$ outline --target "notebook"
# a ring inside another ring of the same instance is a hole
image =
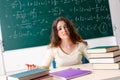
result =
[[[28,80],[39,77],[49,74],[49,70],[45,69],[32,69],[34,70],[30,70],[17,73],[10,75],[7,76],[8,80]]]
[[[88,70],[83,70],[71,68],[68,68],[60,71],[52,72],[49,74],[55,77],[61,78],[65,80],[67,80],[78,77],[92,73],[92,71]]]

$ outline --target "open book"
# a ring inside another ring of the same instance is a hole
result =
[[[83,70],[71,68],[68,68],[63,70],[50,73],[50,75],[54,76],[55,77],[61,78],[62,79],[67,80],[78,77],[85,75],[86,75],[92,72],[93,71],[87,70]]]

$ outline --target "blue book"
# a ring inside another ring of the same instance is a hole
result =
[[[67,80],[78,77],[89,74],[93,71],[87,70],[83,70],[71,68],[68,68],[63,70],[50,73],[50,75],[51,75],[58,78],[59,79]]]
[[[49,70],[43,69],[35,69],[27,71],[26,71],[14,74],[10,75],[8,75],[8,80],[28,80],[42,76],[47,75],[49,74]]]

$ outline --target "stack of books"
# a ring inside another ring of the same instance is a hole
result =
[[[98,46],[100,47],[96,47],[88,49],[87,51],[90,57],[89,62],[93,64],[93,69],[120,69],[120,53],[119,46]]]
[[[34,80],[34,79],[42,77],[49,74],[49,70],[43,69],[32,69],[34,70],[23,71],[25,72],[20,72],[15,74],[9,75],[7,77],[8,79],[6,80]],[[40,80],[42,80],[41,78]]]

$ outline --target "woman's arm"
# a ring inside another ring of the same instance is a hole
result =
[[[89,62],[89,54],[87,53],[88,45],[84,44],[86,45],[83,45],[82,50],[83,55]]]
[[[52,52],[51,49],[48,49],[46,53],[45,54],[45,58],[43,60],[43,65],[41,66],[37,66],[37,68],[40,68],[49,69],[53,60],[54,57]]]
[[[47,49],[46,53],[45,54],[45,58],[44,57],[40,57],[40,58],[44,58],[45,59],[40,60],[44,63],[43,64],[39,66],[40,65],[30,64],[26,64],[27,68],[27,70],[30,70],[38,68],[45,69],[49,69],[53,60],[53,54],[51,50],[52,49]]]

